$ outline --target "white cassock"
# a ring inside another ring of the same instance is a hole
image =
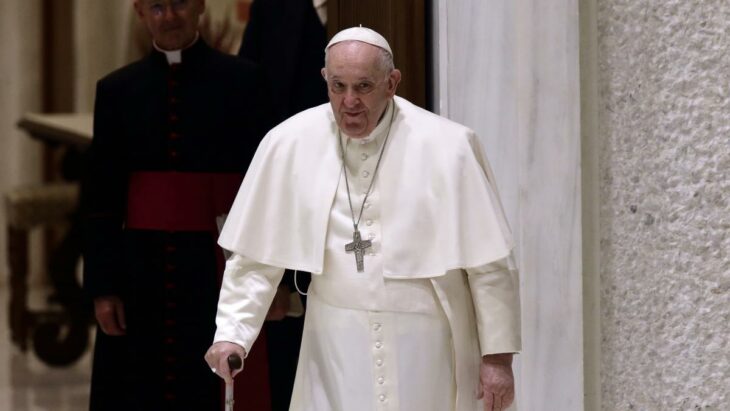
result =
[[[219,244],[235,253],[227,262],[219,304],[215,341],[232,341],[249,350],[258,334],[285,267],[313,272],[301,350],[291,408],[295,411],[359,411],[382,410],[419,411],[481,411],[481,401],[476,401],[480,355],[520,351],[518,286],[508,264],[512,242],[491,180],[491,174],[474,135],[466,128],[422,110],[397,97],[389,105],[382,121],[369,137],[359,140],[343,139],[353,206],[356,218],[375,171],[378,156],[393,118],[381,165],[363,211],[359,232],[373,243],[364,256],[365,272],[357,272],[354,254],[345,251],[345,244],[352,242],[353,227],[333,114],[328,104],[305,111],[272,130],[261,145],[222,232]],[[408,141],[425,135],[426,143]]]

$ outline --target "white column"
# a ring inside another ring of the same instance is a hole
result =
[[[481,1],[437,0],[434,5],[439,56],[435,82],[442,114],[475,129],[482,140],[494,170],[512,228],[518,241],[517,252],[521,276],[523,352],[519,357],[518,406],[523,410],[583,410],[583,350],[581,214],[581,148],[580,133],[578,0]]]

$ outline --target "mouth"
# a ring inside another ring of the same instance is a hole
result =
[[[170,32],[174,32],[178,31],[182,29],[183,28],[179,26],[175,26],[173,27],[165,27],[163,28],[163,32],[170,33]]]

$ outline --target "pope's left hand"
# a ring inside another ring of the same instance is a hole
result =
[[[514,378],[512,368],[512,360],[513,354],[508,353],[504,354],[495,354],[483,356],[480,368],[480,382],[478,398],[484,398],[484,411],[502,411],[508,408],[514,400],[515,393],[514,386]]]

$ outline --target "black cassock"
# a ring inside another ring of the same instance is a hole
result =
[[[204,190],[218,180],[243,175],[261,139],[271,124],[259,73],[253,63],[217,52],[200,40],[182,52],[181,64],[169,65],[164,54],[156,51],[141,60],[112,73],[98,82],[94,121],[94,135],[82,197],[82,209],[85,216],[84,287],[93,296],[120,295],[126,306],[127,336],[114,338],[97,331],[92,379],[91,410],[221,410],[220,379],[209,370],[202,357],[213,340],[221,260],[215,245],[216,233],[212,231],[146,227],[144,218],[159,221],[169,216],[183,216],[199,202],[209,201]],[[192,189],[185,179],[201,175],[210,183]],[[166,183],[169,177],[182,178],[177,186]],[[175,189],[189,191],[176,198]],[[142,189],[132,184],[142,181]]]

